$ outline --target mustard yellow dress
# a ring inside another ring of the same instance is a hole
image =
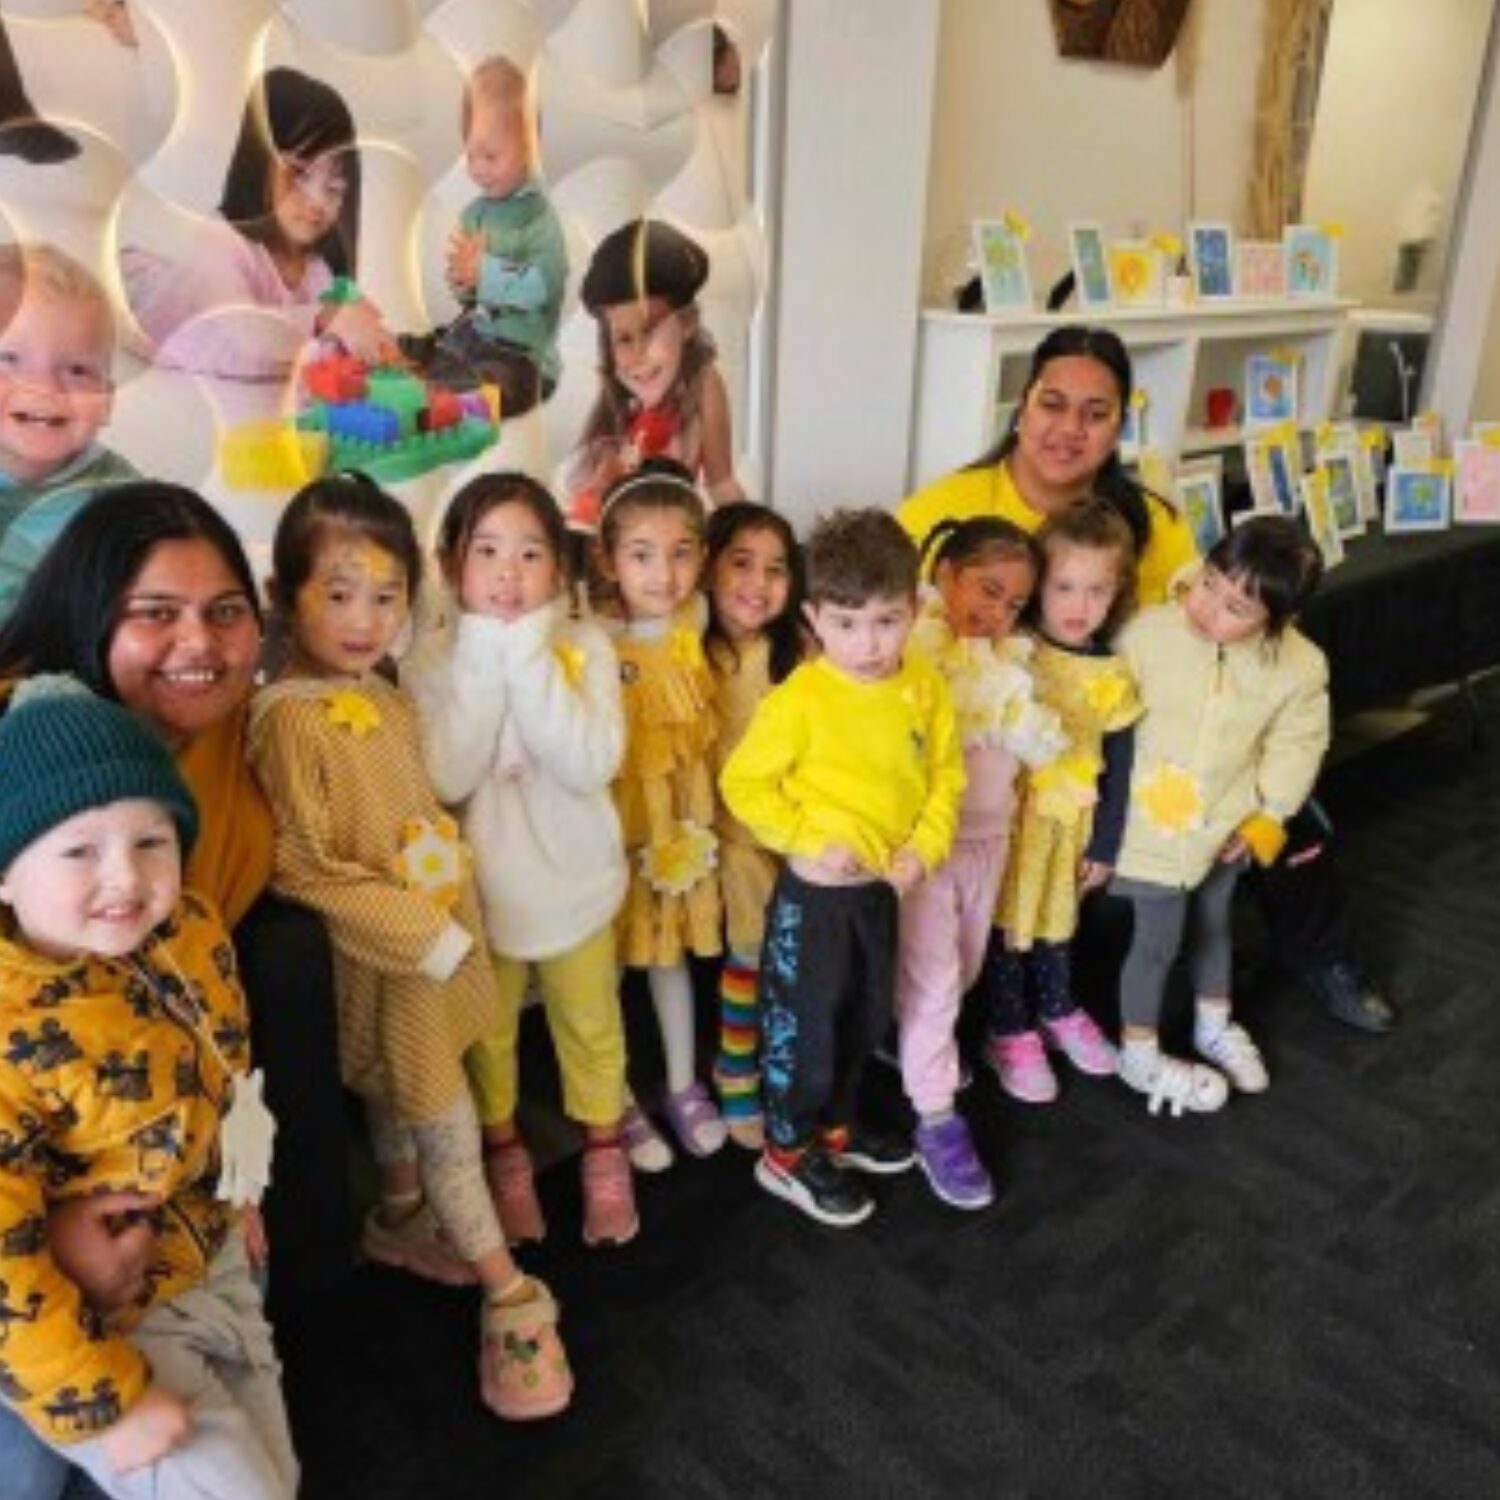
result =
[[[1102,766],[1102,737],[1133,724],[1143,712],[1131,675],[1118,657],[1065,650],[1039,638],[1030,663],[1036,700],[1056,711],[1070,746],[1060,757],[1023,775],[1010,854],[995,917],[1013,949],[1029,949],[1035,941],[1062,942],[1071,938],[1076,928],[1079,893],[1079,868],[1089,841]]]
[[[718,839],[715,833],[714,750],[718,734],[714,682],[701,641],[701,600],[693,600],[656,631],[625,629],[615,636],[626,722],[626,749],[614,789],[631,879],[618,921],[619,959],[627,967],[673,967],[691,955],[713,957],[722,950],[722,908],[717,875]]]

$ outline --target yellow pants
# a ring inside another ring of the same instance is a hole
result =
[[[623,1114],[625,1095],[625,1048],[616,963],[614,930],[612,922],[564,954],[536,962],[493,955],[493,964],[500,1000],[500,1024],[492,1036],[469,1050],[465,1060],[481,1122],[487,1126],[511,1121],[517,1106],[517,1040],[520,1014],[529,976],[536,973],[563,1084],[565,1112],[584,1126],[613,1127]]]

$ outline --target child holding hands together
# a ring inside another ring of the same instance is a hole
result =
[[[768,909],[760,984],[767,1147],[755,1169],[760,1186],[822,1223],[841,1227],[863,1222],[874,1203],[848,1169],[882,1173],[905,1171],[913,1163],[910,1149],[860,1128],[855,1113],[861,1068],[891,1022],[895,983],[898,899],[948,858],[965,781],[949,693],[935,669],[905,653],[917,606],[918,551],[892,516],[880,510],[837,511],[817,523],[806,547],[807,622],[823,651],[763,699],[745,735],[722,771],[721,788],[727,805],[765,847],[787,856]]]

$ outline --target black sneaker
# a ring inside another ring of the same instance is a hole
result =
[[[906,1172],[916,1164],[916,1153],[910,1142],[904,1138],[858,1126],[849,1127],[846,1141],[841,1149],[831,1151],[832,1158],[839,1166],[861,1172],[876,1175],[894,1175]]]
[[[1389,1033],[1397,1023],[1398,1015],[1393,1005],[1381,995],[1353,963],[1337,961],[1303,970],[1299,976],[1306,987],[1316,995],[1333,1018],[1355,1029],[1372,1034]]]
[[[790,1167],[781,1166],[768,1152],[761,1154],[755,1168],[755,1179],[767,1192],[788,1202],[819,1223],[834,1227],[851,1227],[865,1221],[873,1211],[875,1204],[861,1183],[819,1149],[809,1149]]]

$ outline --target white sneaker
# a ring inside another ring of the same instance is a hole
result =
[[[1220,1069],[1235,1089],[1244,1093],[1261,1093],[1269,1087],[1269,1076],[1257,1046],[1244,1028],[1233,1022],[1227,1022],[1221,1029],[1207,1036],[1200,1030],[1195,1030],[1194,1045],[1199,1054]]]
[[[1164,1105],[1172,1117],[1180,1117],[1184,1112],[1205,1113],[1218,1111],[1227,1100],[1228,1086],[1223,1076],[1210,1068],[1157,1052],[1143,1054],[1128,1048],[1122,1050],[1118,1068],[1119,1077],[1130,1087],[1148,1095],[1148,1110],[1153,1115],[1160,1113]]]

